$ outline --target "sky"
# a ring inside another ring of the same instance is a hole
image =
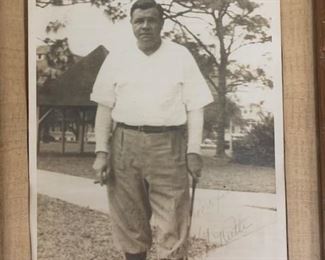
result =
[[[104,13],[102,9],[88,4],[80,4],[64,7],[55,7],[49,6],[45,8],[34,8],[31,13],[32,19],[34,19],[32,31],[36,41],[36,45],[43,45],[41,40],[47,37],[52,38],[62,38],[67,37],[69,40],[69,45],[72,52],[81,56],[85,56],[101,44],[110,50],[113,50],[122,44],[128,44],[134,40],[133,34],[131,28],[128,18],[118,22],[113,23]],[[232,58],[236,59],[237,61],[245,64],[249,64],[254,67],[261,67],[265,69],[268,74],[274,78],[274,62],[274,55],[276,46],[271,43],[265,43],[243,48],[235,53]],[[273,90],[250,87],[248,92],[244,87],[236,93],[240,100],[241,104],[258,103],[263,100],[265,110],[269,111],[273,110],[275,94]],[[277,16],[277,6],[278,0],[256,0],[256,2],[263,3],[257,12],[270,20],[272,25],[273,18]],[[65,21],[66,27],[57,33],[53,33],[47,34],[45,30],[47,23],[54,20]],[[202,24],[196,21],[187,25],[201,33],[201,37],[206,41],[213,41],[214,39],[206,33],[207,31]],[[128,9],[127,4],[124,8]],[[265,53],[269,53],[268,57]]]

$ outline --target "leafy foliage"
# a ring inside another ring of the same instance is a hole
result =
[[[264,116],[261,122],[254,126],[247,136],[245,136],[243,140],[235,141],[233,149],[234,149],[234,161],[240,163],[245,164],[249,164],[267,166],[274,166],[275,164],[274,136],[274,117],[269,115],[270,116]]]
[[[122,5],[120,1],[116,0],[36,0],[36,6],[41,7],[39,8],[44,8],[48,6],[66,6],[78,4],[83,4],[88,3],[95,6],[100,7],[102,6],[105,7],[105,13],[113,20],[111,21],[115,21],[126,18],[126,15],[122,7]]]
[[[72,54],[69,47],[67,38],[59,39],[54,41],[48,38],[45,38],[44,42],[48,48],[48,52],[46,53],[45,60],[38,63],[37,70],[37,82],[38,87],[42,87],[48,80],[53,80],[60,75],[74,64],[78,59],[78,57]]]

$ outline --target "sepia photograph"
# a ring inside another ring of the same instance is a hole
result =
[[[33,260],[269,260],[287,260],[287,250],[282,87],[280,13],[280,0],[37,0],[28,2],[29,116],[30,198]]]

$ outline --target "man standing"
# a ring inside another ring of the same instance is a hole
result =
[[[113,53],[104,61],[95,83],[91,99],[98,103],[95,126],[96,142],[96,158],[93,168],[98,172],[110,172],[109,176],[102,176],[108,187],[108,196],[115,238],[128,260],[144,260],[152,242],[152,234],[149,221],[153,212],[157,226],[158,259],[185,259],[189,218],[189,172],[195,180],[200,177],[202,166],[200,148],[203,126],[203,107],[213,101],[212,95],[193,58],[185,47],[161,39],[161,31],[164,23],[162,7],[153,0],[137,0],[131,8],[131,22],[136,41],[133,47]],[[111,139],[109,138],[113,122],[115,126]]]

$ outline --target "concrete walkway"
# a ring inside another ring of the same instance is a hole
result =
[[[276,196],[272,194],[253,193],[198,189],[196,195],[191,234],[217,244],[218,248],[194,260],[286,260],[285,230],[279,225],[278,216],[276,208]],[[93,180],[56,173],[40,170],[38,171],[37,186],[38,193],[47,195],[51,197],[56,198],[81,206],[86,207],[103,212],[109,213],[106,192],[106,188],[94,184]]]

